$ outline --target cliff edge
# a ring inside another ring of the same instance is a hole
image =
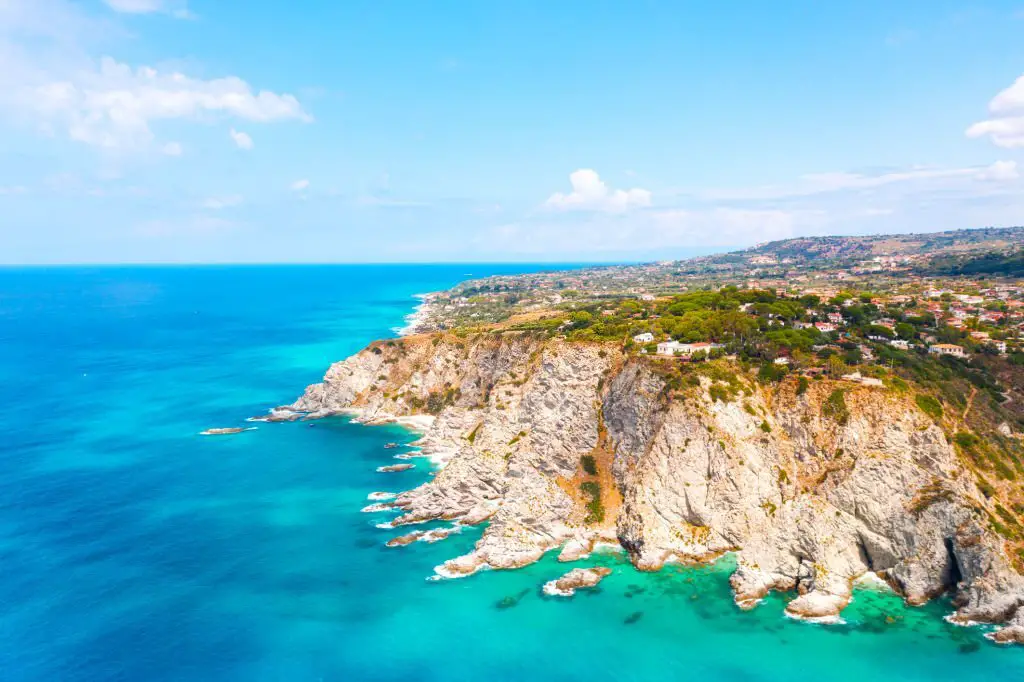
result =
[[[468,574],[483,567],[512,568],[534,562],[554,548],[564,560],[578,559],[602,541],[622,545],[640,570],[656,570],[669,561],[700,562],[735,551],[738,565],[731,579],[738,605],[749,609],[771,590],[795,592],[786,610],[799,618],[834,619],[850,601],[852,581],[870,571],[880,575],[912,605],[950,592],[958,620],[1007,624],[994,638],[1003,641],[1024,640],[1024,583],[1004,540],[991,526],[986,497],[941,426],[904,391],[823,379],[810,381],[789,378],[776,385],[763,386],[729,359],[691,365],[626,354],[611,344],[572,343],[519,331],[461,336],[436,334],[379,342],[330,368],[321,384],[311,385],[294,404],[274,410],[272,419],[313,418],[349,412],[368,422],[420,415],[435,416],[419,445],[445,464],[429,482],[398,496],[394,503],[403,511],[395,526],[447,518],[471,525],[489,521],[473,552],[449,561],[438,570],[446,575]]]

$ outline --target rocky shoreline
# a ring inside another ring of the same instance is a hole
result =
[[[983,520],[984,498],[941,429],[904,395],[846,386],[849,417],[840,424],[822,408],[834,387],[824,379],[798,395],[790,385],[772,389],[711,375],[681,389],[670,389],[654,366],[607,346],[539,339],[524,333],[467,337],[418,335],[375,344],[330,368],[322,383],[310,386],[294,404],[273,410],[269,420],[313,419],[345,412],[365,423],[400,422],[418,425],[424,436],[415,444],[439,467],[435,478],[389,501],[401,514],[388,528],[446,519],[464,526],[488,523],[474,550],[437,568],[438,577],[461,577],[480,570],[522,567],[557,549],[567,562],[587,556],[599,542],[623,547],[639,570],[656,571],[668,562],[707,562],[734,551],[738,565],[730,580],[738,606],[751,609],[771,591],[794,593],[786,614],[822,622],[837,620],[851,597],[854,582],[867,574],[878,575],[911,605],[951,593],[957,621],[1004,624],[992,637],[995,641],[1021,641],[1024,631],[1024,579],[1013,569],[1001,541]]]
[[[414,309],[413,313],[406,316],[404,326],[393,331],[400,337],[436,331],[438,326],[435,320],[435,311],[437,292],[414,295],[420,302]]]

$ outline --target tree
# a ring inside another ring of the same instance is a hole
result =
[[[847,372],[847,367],[841,358],[836,355],[833,355],[828,358],[827,367],[828,374],[833,378],[838,378]]]
[[[899,338],[910,341],[916,338],[916,330],[914,326],[905,322],[900,322],[895,325],[896,334]]]

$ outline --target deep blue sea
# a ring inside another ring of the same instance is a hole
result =
[[[1002,649],[984,639],[980,630],[946,625],[944,601],[909,610],[894,595],[862,589],[846,613],[847,625],[821,626],[787,620],[781,597],[772,597],[751,613],[735,609],[728,588],[729,559],[709,568],[671,568],[656,574],[639,574],[617,553],[591,559],[615,570],[596,590],[567,599],[544,597],[539,588],[568,568],[550,558],[521,570],[483,572],[462,580],[427,581],[435,565],[471,549],[479,529],[436,543],[384,548],[395,532],[375,527],[390,515],[361,513],[370,492],[408,489],[427,478],[425,459],[409,472],[380,474],[374,468],[395,461],[384,443],[416,438],[398,427],[364,427],[339,419],[309,424],[258,424],[258,429],[232,436],[200,437],[203,429],[247,425],[243,419],[292,400],[333,362],[401,326],[418,293],[448,287],[469,276],[537,269],[529,266],[355,266],[0,269],[0,379],[5,403],[0,414],[0,681],[277,680],[694,680],[1023,680],[1024,649]]]

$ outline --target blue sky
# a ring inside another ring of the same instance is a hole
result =
[[[780,2],[366,2],[235,0],[0,0],[0,263],[122,262],[603,261],[675,257],[799,235],[922,231],[1024,223],[1024,79],[1024,1]]]

